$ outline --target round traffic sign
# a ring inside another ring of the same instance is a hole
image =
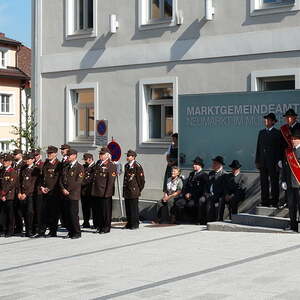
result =
[[[112,161],[119,161],[121,157],[121,148],[119,144],[114,141],[110,142],[107,146],[110,151],[110,152],[112,156]]]
[[[104,120],[100,120],[97,125],[97,131],[100,136],[102,136],[106,134],[107,128],[106,124]]]

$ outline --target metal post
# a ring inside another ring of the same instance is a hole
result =
[[[117,174],[117,182],[118,194],[120,203],[121,215],[122,218],[125,217],[123,203],[121,195],[121,193],[119,179],[119,174]]]

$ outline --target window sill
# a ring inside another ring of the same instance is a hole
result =
[[[141,31],[146,30],[150,30],[164,28],[173,27],[177,26],[175,19],[165,19],[167,20],[161,19],[163,20],[154,21],[147,23],[141,24],[139,27],[139,28]]]
[[[146,142],[141,142],[139,145],[140,148],[147,148],[164,149],[168,149],[169,145],[170,147],[171,141],[160,141],[162,142],[156,141],[148,141]]]
[[[250,12],[250,16],[255,16],[271,14],[284,13],[295,11],[299,10],[298,4],[297,6],[295,2],[295,4],[283,5],[277,6],[263,7],[258,9],[254,9]]]
[[[0,115],[12,116],[16,114],[13,112],[0,112]]]
[[[96,37],[96,33],[93,31],[87,31],[83,32],[78,32],[71,34],[66,35],[65,38],[67,40],[74,40],[83,39],[94,38]]]

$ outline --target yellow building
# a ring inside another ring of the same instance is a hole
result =
[[[29,105],[30,84],[31,70],[31,50],[19,42],[6,37],[4,33],[0,33],[0,152],[6,152],[14,148],[13,143],[9,143],[9,141],[18,139],[19,137],[13,134],[13,126],[21,127],[24,122],[24,116],[22,116],[22,105]]]

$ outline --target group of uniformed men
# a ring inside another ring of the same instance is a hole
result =
[[[11,154],[1,155],[0,160],[1,165],[0,174],[0,230],[1,236],[9,237],[15,235],[23,235],[23,226],[25,222],[25,236],[34,238],[49,237],[56,237],[60,218],[61,225],[67,229],[68,233],[64,238],[77,239],[81,237],[81,230],[79,222],[79,202],[81,198],[84,222],[82,227],[90,229],[90,218],[92,214],[93,225],[97,233],[104,234],[110,232],[112,215],[112,197],[114,193],[117,172],[116,165],[112,162],[110,153],[108,148],[102,147],[99,153],[99,160],[95,162],[92,154],[86,153],[82,156],[85,162],[82,166],[78,161],[78,152],[65,143],[60,148],[63,157],[61,161],[57,158],[59,148],[49,145],[47,151],[47,159],[43,163],[40,151],[36,149],[23,155],[21,150],[17,149]],[[138,198],[144,187],[145,181],[144,173],[140,164],[136,162],[136,152],[130,149],[127,153],[127,163],[125,167],[123,194],[125,198],[127,221],[126,229],[135,229],[139,227]],[[46,236],[47,229],[49,230]]]

